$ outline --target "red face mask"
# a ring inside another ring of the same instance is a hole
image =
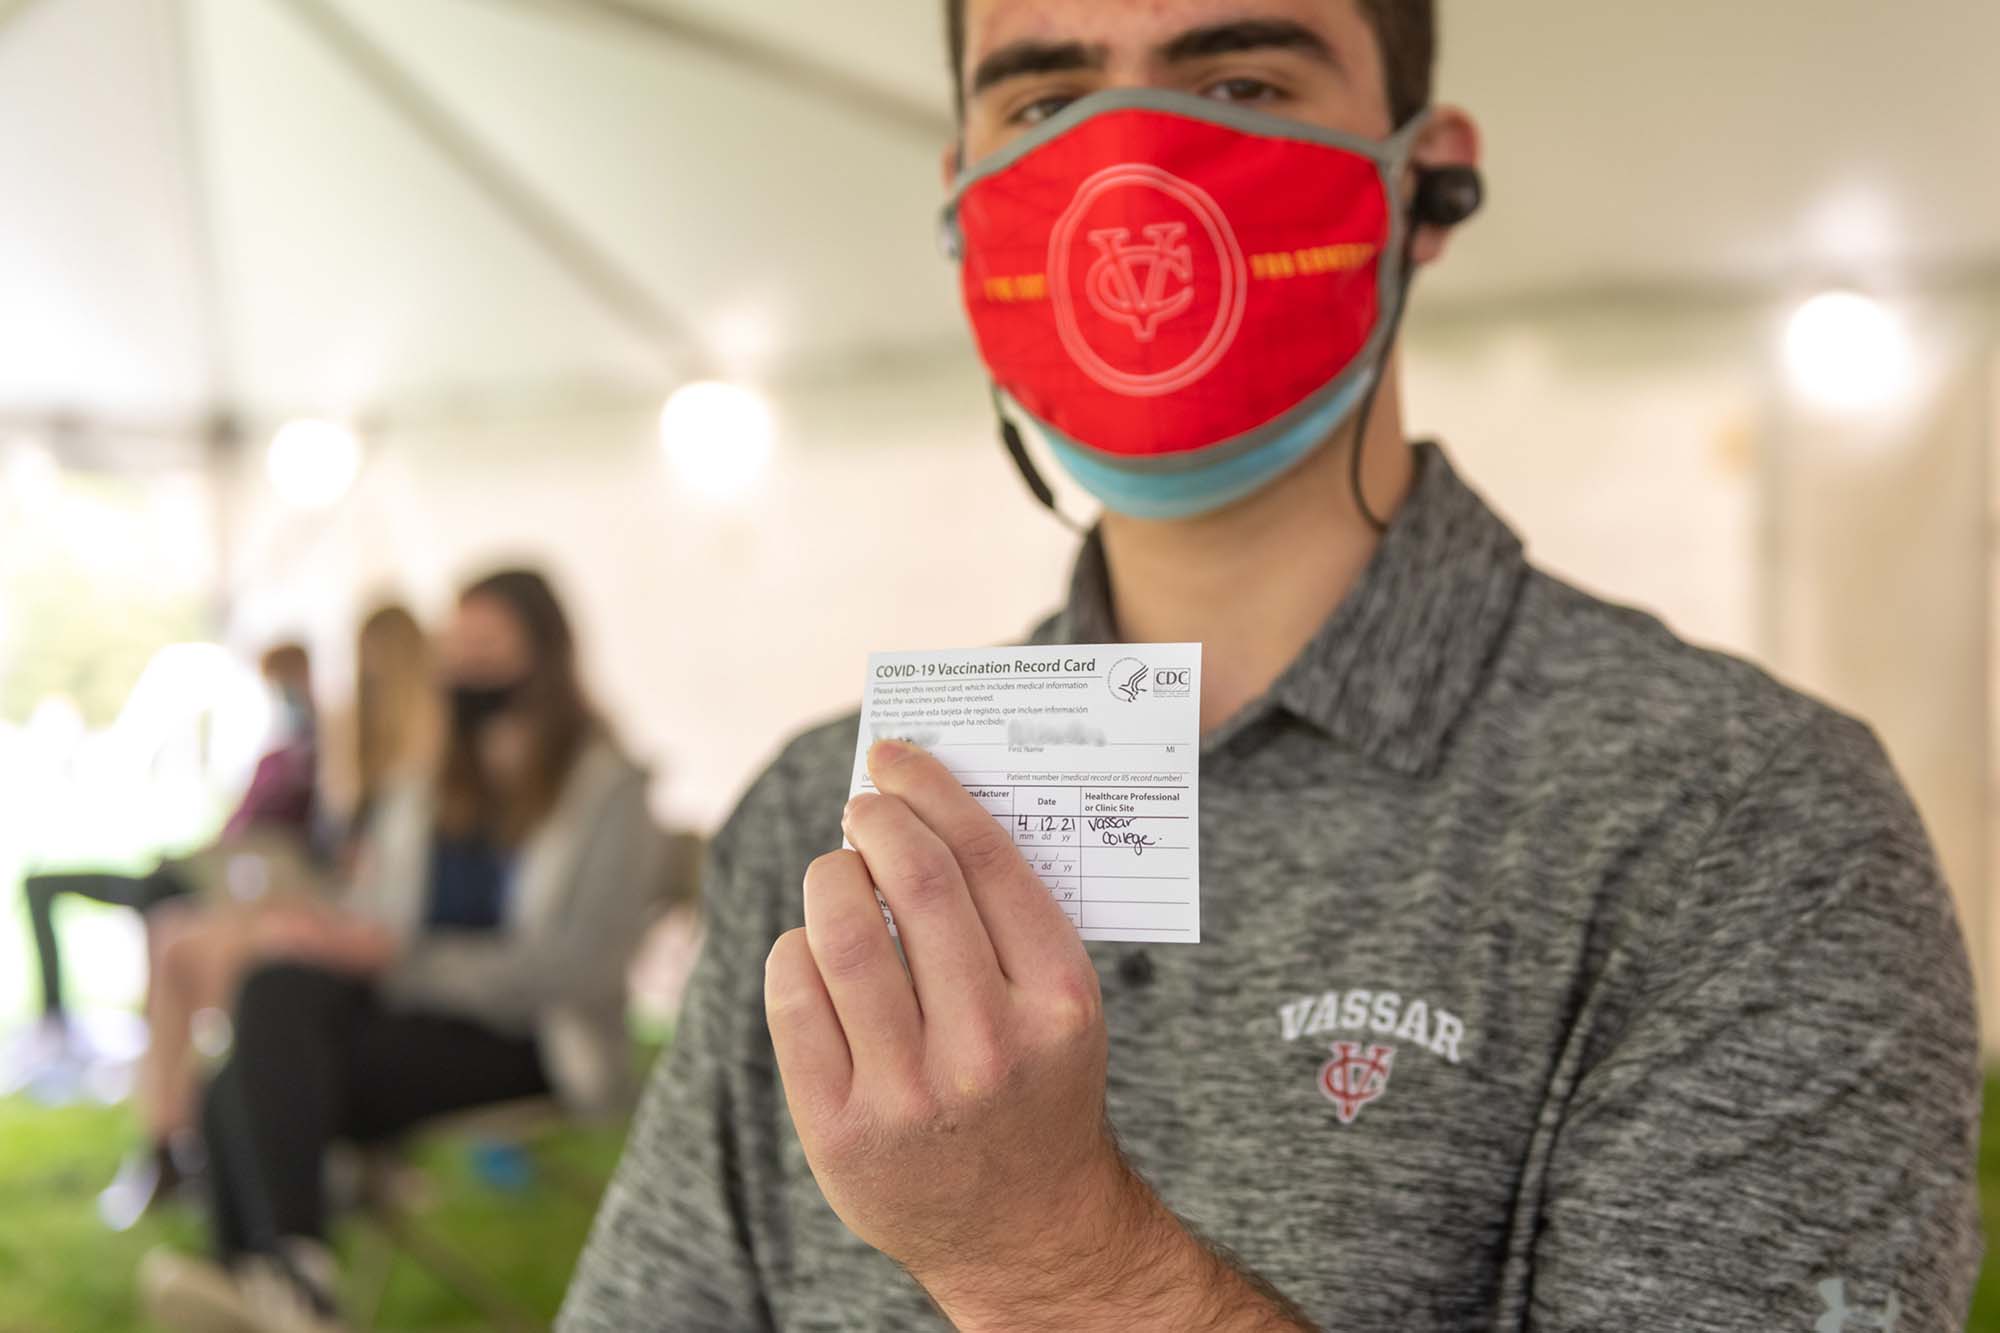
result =
[[[1031,134],[964,171],[946,211],[947,241],[962,262],[962,293],[983,359],[999,389],[1037,423],[1071,473],[1109,507],[1143,517],[1204,512],[1262,487],[1325,440],[1368,391],[1402,291],[1400,262],[1407,219],[1392,201],[1417,125],[1384,142],[1359,139],[1178,92],[1132,90],[1098,94],[1075,103]]]

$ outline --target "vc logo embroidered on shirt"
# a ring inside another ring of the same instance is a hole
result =
[[[1395,1052],[1394,1048],[1377,1044],[1369,1045],[1364,1052],[1360,1043],[1349,1041],[1337,1041],[1330,1046],[1334,1057],[1322,1066],[1319,1078],[1320,1091],[1335,1105],[1341,1124],[1351,1124],[1357,1117],[1362,1107],[1386,1092]]]
[[[1393,1038],[1457,1065],[1465,1029],[1459,1017],[1418,997],[1405,1002],[1399,992],[1362,990],[1332,991],[1304,996],[1279,1006],[1280,1031],[1287,1042],[1330,1033],[1362,1034]],[[1327,1045],[1331,1057],[1318,1068],[1317,1088],[1333,1105],[1340,1124],[1353,1124],[1364,1107],[1387,1092],[1398,1046],[1348,1037]]]

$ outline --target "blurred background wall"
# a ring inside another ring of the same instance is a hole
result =
[[[634,749],[658,767],[661,815],[711,826],[785,735],[853,703],[866,651],[1015,637],[1059,597],[1072,542],[1022,491],[1003,455],[933,234],[941,149],[951,132],[934,6],[902,0],[256,0],[43,0],[0,6],[0,672],[0,780],[35,817],[0,830],[0,873],[78,855],[102,824],[82,815],[114,770],[152,817],[126,836],[138,850],[197,838],[232,770],[128,716],[132,688],[167,645],[309,636],[336,705],[356,618],[385,596],[437,613],[463,578],[500,559],[546,563],[578,610],[594,688]],[[1956,889],[1994,1023],[1996,708],[2000,411],[2000,89],[1984,67],[2000,36],[1991,0],[1786,0],[1607,6],[1572,0],[1445,0],[1444,94],[1482,117],[1493,203],[1420,289],[1405,369],[1412,430],[1439,436],[1550,569],[1768,668],[1876,724],[1917,797]],[[696,379],[749,390],[662,433],[662,403]],[[25,1005],[25,976],[0,939],[0,1016]],[[162,688],[196,700],[221,691],[197,662]],[[132,950],[105,921],[105,957]]]

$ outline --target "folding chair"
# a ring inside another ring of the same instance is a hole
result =
[[[358,1330],[374,1330],[398,1258],[408,1258],[479,1311],[488,1325],[505,1333],[538,1333],[547,1326],[536,1312],[527,1309],[423,1221],[431,1189],[423,1171],[411,1161],[405,1140],[361,1152],[356,1216],[376,1238],[372,1254],[357,1264],[350,1320]],[[529,1157],[536,1172],[587,1211],[594,1211],[605,1182],[580,1171],[546,1148],[573,1123],[553,1098],[537,1097],[480,1108],[428,1121],[415,1137],[501,1144]]]

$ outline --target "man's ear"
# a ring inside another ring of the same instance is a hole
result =
[[[1417,168],[1460,166],[1477,168],[1481,165],[1482,141],[1478,126],[1467,112],[1455,106],[1439,106],[1433,110],[1429,120],[1419,135],[1412,154],[1412,165]],[[1424,224],[1416,233],[1413,255],[1418,266],[1435,262],[1444,255],[1452,228]],[[1414,190],[1413,180],[1407,188]]]
[[[942,154],[941,165],[942,181],[946,192],[950,191],[962,167],[962,144],[957,140],[946,146]]]

